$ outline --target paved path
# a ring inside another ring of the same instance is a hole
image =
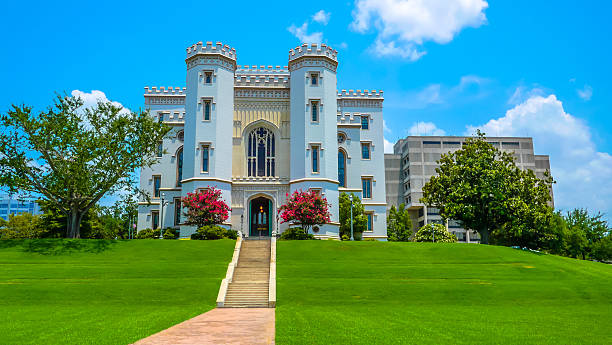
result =
[[[135,345],[147,345],[170,344],[182,345],[195,344],[274,344],[275,328],[275,308],[217,308],[136,342]]]

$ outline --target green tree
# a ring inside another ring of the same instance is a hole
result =
[[[591,251],[591,255],[593,259],[600,261],[612,261],[612,234],[605,237],[594,243]]]
[[[412,223],[408,209],[405,208],[405,204],[403,203],[396,209],[394,205],[390,209],[387,219],[387,235],[389,241],[409,241],[413,233],[412,230]]]
[[[543,179],[538,179],[530,172],[519,169],[510,153],[501,151],[487,142],[484,134],[478,131],[476,137],[467,139],[464,146],[457,151],[444,154],[438,162],[437,175],[432,177],[423,188],[424,197],[420,200],[430,206],[440,207],[442,218],[459,220],[467,228],[477,230],[481,237],[481,243],[489,244],[489,234],[492,230],[501,229],[506,225],[505,230],[520,231],[527,228],[530,223],[538,223],[543,214],[538,214],[551,199],[548,192],[554,180],[548,175]],[[527,224],[519,224],[526,216],[530,217]]]
[[[347,193],[341,192],[339,199],[339,210],[340,232],[340,238],[346,237],[350,238],[351,232],[351,219],[350,215],[351,209],[351,203],[349,195]],[[352,193],[353,201],[353,230],[354,234],[360,234],[367,230],[367,218],[364,212],[364,208],[359,197]],[[353,237],[360,237],[358,235]]]
[[[415,235],[415,242],[421,242],[452,243],[457,242],[457,237],[446,230],[446,228],[444,225],[440,224],[429,223],[420,228]]]
[[[576,209],[567,212],[565,219],[567,224],[569,235],[567,239],[566,238],[568,255],[574,257],[581,257],[585,260],[591,252],[594,245],[599,241],[609,235],[610,231],[607,222],[603,218],[603,214],[599,213],[591,216],[586,209]]]
[[[0,239],[32,239],[44,237],[44,230],[40,225],[39,216],[28,213],[23,213],[18,215],[12,214],[8,216],[9,220],[7,221],[0,218]]]
[[[67,217],[66,237],[77,238],[81,236],[80,225],[84,215],[105,195],[134,186],[135,169],[149,166],[157,161],[155,153],[158,143],[170,128],[155,121],[145,112],[129,112],[108,102],[100,102],[94,107],[84,108],[82,99],[58,95],[53,105],[45,111],[35,114],[31,106],[13,106],[0,120],[3,130],[0,134],[0,184],[8,186],[11,191],[41,196]]]

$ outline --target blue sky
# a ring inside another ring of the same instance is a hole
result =
[[[559,208],[586,207],[608,213],[612,210],[612,142],[611,91],[612,68],[610,62],[612,29],[607,18],[612,6],[606,2],[538,1],[431,0],[427,1],[301,1],[299,7],[287,2],[126,2],[10,2],[5,4],[0,19],[0,29],[4,34],[0,57],[0,111],[4,112],[12,103],[28,103],[40,109],[52,100],[53,92],[79,90],[88,96],[94,89],[133,110],[143,106],[143,86],[185,86],[185,47],[200,41],[221,41],[237,49],[239,65],[287,65],[287,51],[304,40],[324,42],[339,50],[338,89],[379,89],[385,91],[386,140],[392,142],[410,133],[464,135],[474,127],[481,127],[490,135],[534,136],[536,154],[551,154],[552,172],[558,182],[554,189]]]

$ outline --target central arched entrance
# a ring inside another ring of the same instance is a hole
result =
[[[270,236],[273,220],[273,209],[272,202],[270,199],[263,197],[258,197],[250,201],[249,214],[249,236]]]

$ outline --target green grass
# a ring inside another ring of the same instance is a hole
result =
[[[280,241],[277,247],[277,281],[276,344],[587,344],[612,344],[612,266],[494,246],[457,244],[303,241]]]
[[[127,344],[214,308],[220,282],[233,253],[234,241],[174,241],[144,240],[122,241],[88,240],[28,240],[24,241],[0,241],[0,344]]]

